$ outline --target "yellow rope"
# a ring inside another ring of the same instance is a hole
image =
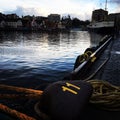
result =
[[[79,64],[80,64],[85,61],[84,54],[83,54],[79,56],[79,62],[78,60]]]
[[[80,64],[89,58],[92,53],[91,51],[85,51],[87,52],[83,52],[85,53],[79,56],[79,62],[78,60],[79,64]]]
[[[87,51],[85,52],[88,56],[92,55],[92,51]]]
[[[92,96],[90,100],[90,104],[91,103],[103,109],[109,110],[112,111],[120,111],[120,86],[116,86],[109,83],[105,81],[99,80],[90,80],[86,82],[89,82],[93,87],[93,92]]]

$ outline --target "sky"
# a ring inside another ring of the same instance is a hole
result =
[[[60,14],[62,18],[62,16],[67,16],[68,14],[73,18],[77,17],[78,18],[81,20],[89,20],[91,19],[91,15],[93,10],[102,8],[103,10],[105,7],[105,1],[107,0],[0,0],[0,12],[5,13],[3,14],[8,14],[15,13],[19,16],[31,15],[40,16],[45,16],[45,17],[49,15],[50,14]],[[120,0],[108,0],[107,9],[109,12],[110,13],[120,12]]]

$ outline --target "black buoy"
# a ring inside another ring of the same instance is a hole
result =
[[[75,81],[62,81],[54,83],[50,85],[44,90],[41,100],[40,110],[45,114],[48,116],[49,116],[50,120],[77,120],[81,117],[84,110],[89,101],[89,99],[92,93],[92,86],[88,83],[81,81],[77,81],[77,80]]]

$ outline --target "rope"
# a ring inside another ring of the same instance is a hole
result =
[[[31,117],[28,116],[24,114],[10,108],[2,104],[0,104],[0,111],[7,113],[9,115],[10,115],[18,120],[37,120],[35,118]]]
[[[90,100],[90,104],[91,103],[95,105],[100,108],[111,111],[120,111],[120,86],[115,86],[111,84],[108,82],[100,80],[90,80],[86,82],[90,83],[93,87],[93,92],[92,96]]]
[[[0,89],[7,90],[9,90],[19,92],[27,93],[31,94],[42,95],[43,91],[39,90],[29,89],[20,87],[10,86],[1,84],[0,87]]]
[[[50,118],[47,114],[43,113],[40,109],[40,101],[36,103],[34,107],[35,112],[36,112],[39,117],[42,117],[43,120],[50,120]]]
[[[43,91],[39,90],[30,89],[19,87],[4,85],[0,85],[0,89],[11,91],[14,91],[18,93],[22,92],[20,93],[22,94],[9,94],[11,93],[7,94],[0,94],[0,98],[3,99],[3,98],[6,99],[13,99],[22,98],[20,99],[24,98],[22,99],[27,98],[29,98],[40,99],[41,95],[42,95]],[[24,114],[10,108],[2,104],[0,104],[0,111],[4,112],[20,120],[35,120],[35,118],[30,117]]]
[[[86,82],[90,83],[93,87],[93,93],[90,100],[90,103],[93,104],[98,107],[106,110],[113,111],[120,111],[120,86],[116,86],[109,83],[105,81],[99,80],[86,80]],[[23,97],[29,98],[33,98],[40,99],[41,94],[42,96],[43,91],[30,89],[18,87],[11,86],[5,85],[0,85],[0,89],[9,90],[25,93],[23,94],[0,94],[0,98],[9,98],[13,99],[18,98],[25,98]],[[9,108],[8,107],[1,104],[0,105],[0,110],[7,113],[8,114],[12,115],[10,116],[18,117],[20,120],[32,120],[31,116],[30,119],[27,118],[27,119],[22,116],[25,116],[25,114],[18,112],[15,111],[17,110],[13,110]],[[41,116],[41,114],[43,115],[42,116],[46,117],[45,115],[41,113],[40,114],[37,107],[35,107],[35,110],[38,115]],[[101,68],[103,65],[103,64],[99,67]],[[38,106],[37,103],[36,106]],[[107,60],[104,62],[105,63]]]
[[[34,94],[0,94],[0,99],[18,99],[16,98],[23,99],[28,98],[28,99],[32,98],[36,99],[40,99],[41,96]]]
[[[83,62],[89,58],[92,53],[92,51],[85,51],[84,54],[80,55],[79,58],[79,62],[78,60],[79,64]]]
[[[87,51],[85,52],[88,56],[92,55],[92,51]]]

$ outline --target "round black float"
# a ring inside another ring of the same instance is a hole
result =
[[[50,85],[44,90],[41,100],[40,110],[45,114],[52,120],[77,120],[81,117],[84,110],[87,104],[92,93],[92,86],[88,83],[81,81],[60,81],[62,82],[57,82]]]

